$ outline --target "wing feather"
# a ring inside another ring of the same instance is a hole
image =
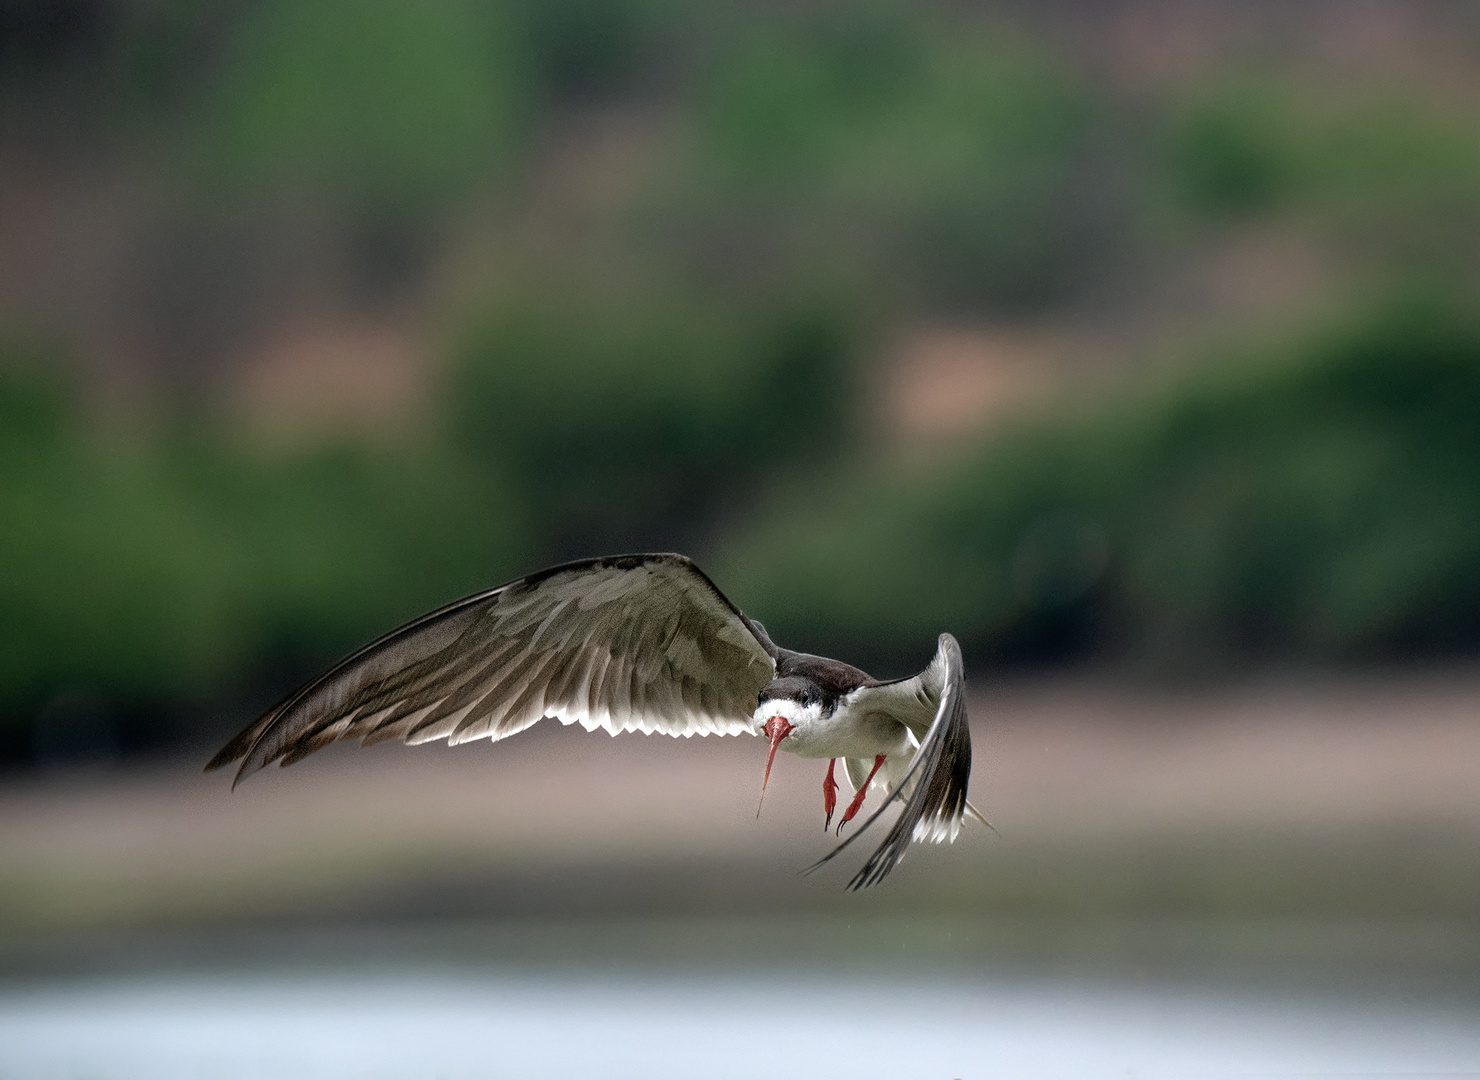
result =
[[[610,557],[566,564],[464,599],[428,614],[369,644],[280,702],[227,744],[206,767],[212,769],[240,760],[237,782],[271,762],[292,763],[341,738],[361,738],[363,745],[398,738],[415,744],[445,738],[451,745],[484,737],[500,739],[549,716],[585,727],[682,735],[747,732],[757,696],[775,672],[775,649],[686,556],[667,554]]]
[[[971,762],[970,734],[965,703],[964,668],[959,646],[951,634],[941,634],[936,656],[924,672],[912,679],[865,688],[858,693],[879,695],[885,708],[892,697],[898,717],[913,731],[920,727],[917,710],[899,707],[910,700],[937,701],[933,719],[919,736],[921,742],[904,777],[887,799],[849,838],[807,870],[815,870],[841,853],[898,800],[903,807],[880,845],[848,884],[854,891],[880,882],[903,858],[911,842],[954,840],[964,815]]]

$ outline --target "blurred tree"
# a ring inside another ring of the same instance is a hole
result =
[[[470,333],[457,365],[450,402],[457,442],[476,458],[508,468],[520,486],[549,552],[563,557],[622,549],[687,546],[702,540],[715,512],[733,505],[778,467],[825,457],[838,450],[854,404],[846,372],[850,342],[837,317],[822,309],[739,312],[672,294],[569,295],[568,291],[533,292],[497,305]]]
[[[553,102],[585,102],[608,99],[636,91],[666,90],[682,52],[677,39],[704,16],[670,0],[519,0],[516,17],[526,37],[531,66],[543,93]]]
[[[1075,253],[1089,238],[1116,227],[1114,188],[1095,160],[1091,140],[1094,112],[1087,89],[1042,51],[1020,38],[945,19],[933,23],[896,4],[862,6],[819,5],[758,24],[726,46],[697,93],[696,123],[711,172],[700,171],[717,208],[734,203],[747,217],[747,229],[774,234],[773,247],[793,263],[830,270],[858,257],[866,260],[875,282],[913,291],[930,307],[978,312],[1038,306],[1076,278]]]
[[[1470,108],[1442,106],[1415,94],[1373,89],[1332,98],[1279,77],[1247,75],[1243,78],[1216,80],[1171,105],[1162,157],[1176,202],[1216,221],[1273,213],[1293,214],[1320,224],[1350,251],[1406,274],[1431,274],[1437,270],[1475,272],[1474,243],[1480,232],[1480,132]]]
[[[1300,180],[1300,130],[1291,109],[1291,89],[1270,80],[1247,80],[1198,88],[1189,100],[1175,102],[1176,117],[1171,123],[1163,153],[1176,192],[1195,210],[1215,217],[1269,210],[1278,206]]]
[[[506,167],[528,118],[521,115],[522,89],[529,75],[502,7],[457,0],[422,5],[414,0],[264,0],[236,37],[223,64],[215,107],[207,119],[203,161],[216,185],[238,194],[258,193],[263,185],[342,203],[362,202],[408,212],[436,206],[494,168]]]
[[[1480,644],[1480,434],[1480,322],[1442,306],[1402,304],[1341,332],[1243,358],[1244,363],[1105,405],[1086,415],[1024,423],[990,441],[979,454],[931,475],[870,470],[828,483],[829,498],[798,519],[784,495],[715,566],[738,601],[808,646],[894,657],[947,628],[979,651],[1006,657],[1117,655],[1168,664],[1216,665],[1261,656],[1343,658],[1468,649]]]
[[[72,688],[123,709],[142,702],[199,703],[260,680],[322,664],[386,626],[510,574],[527,560],[522,509],[484,468],[475,477],[461,462],[432,448],[330,446],[309,452],[266,455],[199,433],[128,439],[88,433],[78,406],[62,384],[6,357],[0,371],[0,563],[0,745],[58,691]]]

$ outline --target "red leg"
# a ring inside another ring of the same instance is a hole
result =
[[[836,807],[836,794],[838,786],[834,777],[834,771],[836,759],[830,759],[827,771],[823,781],[823,788],[824,808],[826,816],[824,827],[825,832],[830,826],[830,821]]]
[[[865,780],[856,791],[841,820],[838,829],[839,835],[843,826],[855,816],[861,807],[870,783],[886,759],[886,755],[881,754],[876,756],[873,766]]]

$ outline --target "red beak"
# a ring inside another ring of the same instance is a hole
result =
[[[762,726],[762,730],[770,740],[770,745],[762,788],[762,801],[775,755],[780,742],[795,729],[795,725],[779,715],[775,715],[768,719]],[[761,808],[758,804],[757,818]]]
[[[796,727],[778,714],[767,720],[762,729],[770,740],[770,747],[763,781],[762,790],[764,792],[779,743]]]

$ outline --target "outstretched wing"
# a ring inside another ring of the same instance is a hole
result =
[[[242,759],[235,783],[275,760],[289,764],[340,738],[362,738],[364,745],[396,738],[415,744],[446,738],[450,744],[507,737],[549,716],[593,730],[658,732],[675,735],[747,733],[759,691],[774,677],[774,650],[763,630],[740,613],[687,556],[673,554],[610,557],[565,564],[464,599],[422,617],[369,644],[285,699],[237,736],[207,766],[208,770]]]
[[[854,890],[878,883],[900,862],[912,840],[929,840],[936,843],[955,839],[968,808],[966,796],[971,764],[971,743],[965,703],[964,670],[959,644],[949,633],[940,635],[937,654],[925,670],[913,678],[859,689],[858,695],[873,698],[868,707],[895,717],[915,734],[920,743],[908,770],[887,799],[851,836],[808,870],[816,869],[846,849],[897,800],[903,806],[884,840],[848,884]]]

